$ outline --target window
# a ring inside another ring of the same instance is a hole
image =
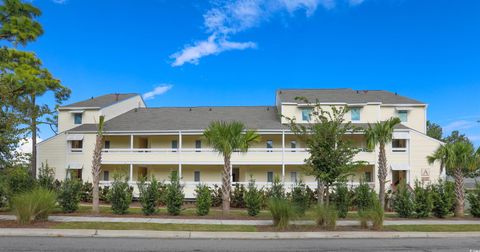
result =
[[[200,171],[194,171],[194,182],[200,182]]]
[[[290,174],[292,184],[293,183],[297,183],[297,172],[292,172]]]
[[[108,140],[106,140],[104,144],[104,148],[107,149],[111,148],[110,147],[110,141]]]
[[[392,152],[406,152],[407,146],[407,140],[405,139],[393,139],[392,142]]]
[[[292,150],[290,151],[295,152],[294,148],[295,150],[297,145],[296,141],[291,141],[290,143],[290,147]]]
[[[400,110],[399,112],[398,110],[398,116],[402,123],[403,122],[407,122],[408,120],[408,111],[404,110]]]
[[[266,148],[268,149],[272,149],[273,147],[273,140],[267,140],[266,143]],[[269,152],[271,152],[271,150],[266,150]]]
[[[267,172],[267,182],[269,183],[273,183],[273,172]]]
[[[195,148],[197,149],[196,152],[200,152],[201,146],[201,140],[196,140],[195,143]]]
[[[105,181],[109,181],[109,171],[104,171],[103,174],[103,180]]]
[[[365,175],[365,182],[373,182],[372,179],[372,173],[370,172],[365,172],[364,177]]]
[[[74,124],[82,124],[82,113],[74,113]]]
[[[311,119],[312,109],[302,109],[302,120],[305,121],[310,121]]]
[[[176,140],[172,140],[171,143],[171,148],[173,152],[176,152],[178,149],[178,141]]]
[[[82,152],[83,144],[83,140],[75,140],[71,141],[71,152]]]
[[[351,117],[351,121],[360,121],[360,108],[356,107],[357,108],[352,108],[350,109]]]

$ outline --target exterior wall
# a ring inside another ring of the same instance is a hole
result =
[[[139,96],[135,96],[117,103],[113,104],[102,109],[101,110],[101,114],[105,116],[105,121],[109,120],[119,115],[131,110],[135,108],[141,108],[146,107],[144,102],[142,98]]]
[[[397,108],[399,109],[404,108],[408,109],[407,122],[402,122],[402,124],[408,127],[416,130],[425,134],[426,134],[426,117],[425,113],[426,109],[424,106],[409,107],[399,106],[382,106],[381,111],[381,120],[383,121],[388,119],[392,117],[398,117],[398,112]]]
[[[432,154],[441,144],[440,142],[418,132],[412,131],[411,134],[412,139],[412,143],[410,147],[410,160],[411,164],[410,179],[412,184],[417,180],[422,181],[422,177],[425,183],[436,183],[441,176],[440,171],[440,164],[438,163],[430,165],[427,161],[427,156]],[[429,176],[423,176],[427,174]],[[428,178],[428,181],[424,180]]]
[[[49,167],[53,168],[55,172],[55,178],[59,180],[63,180],[66,176],[66,169],[67,145],[65,133],[61,133],[51,138],[44,140],[37,145],[37,162],[38,166],[37,169],[41,167],[42,163],[44,164],[48,163]]]
[[[81,125],[75,124],[74,123],[74,114],[70,112],[73,111],[80,110],[82,109],[75,109],[71,110],[60,110],[58,114],[58,132],[63,132],[70,129],[74,128]],[[82,124],[90,124],[97,123],[99,118],[100,114],[99,110],[95,109],[97,110],[84,110],[82,117]]]

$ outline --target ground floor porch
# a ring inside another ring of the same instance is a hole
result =
[[[116,176],[120,176],[127,179],[136,193],[136,186],[138,181],[143,177],[149,178],[154,177],[159,181],[165,183],[169,183],[172,173],[178,174],[184,187],[185,196],[188,198],[195,198],[194,191],[197,185],[201,184],[205,184],[212,187],[221,185],[223,165],[164,165],[157,164],[153,165],[135,164],[104,164],[100,176],[100,184],[103,186],[110,186]],[[302,165],[233,165],[231,168],[231,179],[232,186],[241,185],[247,186],[252,179],[257,187],[269,188],[276,181],[282,182],[287,192],[300,182],[304,183],[312,189],[316,188],[317,184],[313,176],[309,176]],[[359,169],[350,176],[348,180],[348,185],[354,187],[358,185],[362,180],[370,184],[374,188],[375,180],[375,173],[373,165],[367,165]]]

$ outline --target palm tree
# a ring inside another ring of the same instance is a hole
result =
[[[101,159],[103,144],[103,134],[104,120],[104,116],[100,116],[99,121],[96,138],[95,146],[93,154],[92,169],[92,178],[93,182],[92,197],[92,210],[94,214],[99,214],[99,183],[101,167]]]
[[[386,155],[385,146],[392,141],[394,128],[397,125],[401,122],[399,118],[390,118],[388,121],[378,122],[372,126],[369,124],[367,129],[365,133],[367,140],[367,145],[369,149],[374,149],[377,145],[379,146],[378,167],[379,191],[379,199],[382,209],[384,209],[385,201],[385,186],[387,175],[387,160]]]
[[[231,172],[231,156],[233,152],[247,152],[252,143],[259,141],[260,137],[254,130],[247,130],[243,123],[236,121],[229,122],[219,121],[213,121],[205,131],[204,135],[209,145],[220,154],[223,155],[224,163],[224,167],[222,175],[222,211],[229,211],[230,207],[230,196],[231,186],[230,182]]]
[[[453,172],[453,174],[455,181],[455,190],[456,198],[455,211],[454,215],[457,217],[464,217],[464,202],[465,198],[464,181],[464,170],[471,170],[476,168],[478,164],[480,154],[480,150],[475,151],[471,143],[464,141],[459,141],[452,143],[448,143],[439,147],[433,154],[427,157],[428,162],[432,164],[437,161],[449,171]]]

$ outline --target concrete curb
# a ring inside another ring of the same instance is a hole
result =
[[[132,230],[97,230],[87,229],[83,230],[65,229],[32,229],[10,228],[0,229],[0,237],[64,237],[83,238],[87,237],[110,238],[137,238],[176,239],[234,239],[239,240],[252,239],[256,240],[269,239],[363,239],[367,238],[384,239],[417,238],[453,238],[480,237],[480,232],[365,232],[361,231],[349,232],[200,232],[178,231],[154,231]]]

